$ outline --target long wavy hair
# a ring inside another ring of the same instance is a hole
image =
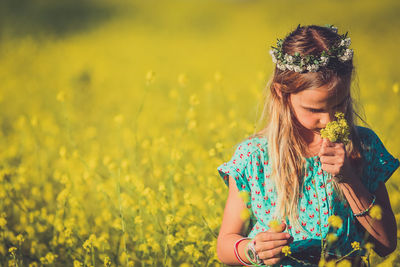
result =
[[[323,87],[330,91],[339,88],[350,95],[345,104],[345,117],[350,127],[350,141],[345,147],[352,166],[360,173],[362,169],[362,161],[360,141],[355,126],[357,117],[366,124],[365,120],[355,111],[355,104],[351,90],[351,86],[355,71],[352,60],[343,63],[336,58],[331,58],[327,66],[321,68],[316,72],[300,73],[288,70],[282,71],[276,67],[265,89],[264,96],[264,105],[260,120],[266,126],[260,131],[250,137],[261,136],[268,140],[268,154],[271,166],[270,178],[276,187],[277,197],[277,207],[274,216],[289,219],[290,224],[305,232],[299,221],[299,198],[303,191],[306,157],[308,157],[308,145],[299,133],[302,127],[296,118],[290,102],[290,95],[306,90]],[[329,48],[340,40],[340,36],[329,28],[314,25],[304,26],[299,26],[284,39],[282,47],[284,52],[293,55],[296,51],[303,55],[319,55],[324,51],[328,52]],[[342,202],[345,198],[336,180],[331,179],[333,187]]]

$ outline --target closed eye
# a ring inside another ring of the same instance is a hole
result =
[[[310,112],[315,113],[322,112],[322,110],[316,109],[309,109],[309,111],[312,111]]]
[[[319,109],[307,108],[310,112],[315,113],[323,112],[324,111],[323,109]],[[342,102],[338,104],[334,107],[333,108],[335,109],[342,106],[346,103],[346,101],[342,101]]]

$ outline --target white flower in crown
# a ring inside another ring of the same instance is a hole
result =
[[[271,48],[269,52],[272,58],[273,63],[277,63],[277,59],[275,55],[275,53]]]
[[[331,58],[337,58],[343,62],[347,61],[353,57],[353,50],[347,48],[350,46],[351,42],[350,38],[347,38],[347,31],[345,35],[340,35],[341,40],[339,44],[335,44],[327,51],[323,51],[320,56],[310,55],[302,55],[298,52],[294,53],[294,55],[290,55],[283,52],[283,45],[284,39],[278,39],[277,47],[272,47],[269,52],[272,57],[272,61],[276,64],[277,68],[283,71],[285,70],[289,70],[297,72],[303,72],[305,71],[314,72],[318,71],[321,66],[323,67],[327,65]],[[330,29],[336,33],[337,33],[337,28],[327,24]]]
[[[353,50],[351,49],[346,49],[343,55],[342,55],[338,57],[340,61],[341,60],[343,62],[344,62],[352,58],[353,56]]]
[[[284,59],[289,63],[293,63],[294,58],[293,57],[293,56],[286,54],[285,53]]]
[[[281,62],[279,62],[278,61],[277,66],[280,70],[285,70],[286,68],[284,64],[281,64]]]
[[[327,57],[321,56],[320,61],[321,59],[321,66],[326,66],[329,60],[329,58]]]
[[[341,40],[341,43],[339,45],[339,46],[343,46],[348,47],[350,46],[351,42],[350,38],[348,38]]]
[[[313,65],[307,65],[307,70],[312,72],[316,72],[319,68],[319,66],[315,64],[311,64]]]
[[[302,69],[301,67],[296,65],[294,68],[294,71],[297,72],[301,72],[306,68],[303,67]]]
[[[294,66],[289,64],[285,64],[286,68],[289,70],[293,71],[294,70]]]

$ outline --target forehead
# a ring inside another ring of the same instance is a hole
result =
[[[347,89],[343,88],[335,88],[331,90],[327,90],[326,87],[319,87],[317,88],[307,89],[291,95],[292,99],[297,102],[304,104],[317,105],[321,105],[340,102],[345,97],[348,95]]]

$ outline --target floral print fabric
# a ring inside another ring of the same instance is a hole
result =
[[[299,196],[299,219],[301,224],[307,231],[305,232],[294,228],[286,218],[287,227],[285,231],[293,236],[294,242],[290,245],[292,252],[311,251],[321,247],[321,239],[326,238],[327,234],[335,231],[328,225],[328,218],[332,215],[340,216],[343,221],[342,227],[336,230],[338,239],[335,243],[335,250],[329,252],[340,256],[346,254],[352,250],[351,243],[357,240],[362,246],[364,236],[366,231],[354,216],[352,211],[347,201],[343,202],[340,201],[326,172],[322,172],[321,164],[317,156],[306,159],[306,170],[303,185],[303,191]],[[254,238],[258,233],[269,230],[268,224],[273,218],[272,216],[276,208],[277,198],[275,188],[270,178],[271,169],[267,152],[267,140],[263,137],[253,137],[245,140],[238,144],[231,160],[220,165],[217,169],[225,184],[229,187],[229,175],[234,178],[239,191],[247,191],[250,195],[249,201],[245,204],[251,210],[250,223],[251,229],[247,237]],[[393,157],[386,149],[376,134],[370,129],[363,127],[357,126],[362,145],[362,151],[366,166],[363,170],[362,182],[371,193],[376,192],[380,181],[386,182],[399,165],[399,160]],[[277,265],[282,266],[299,266],[292,260],[286,257]],[[359,253],[363,255],[367,252],[363,248]],[[350,256],[355,256],[355,252]]]

